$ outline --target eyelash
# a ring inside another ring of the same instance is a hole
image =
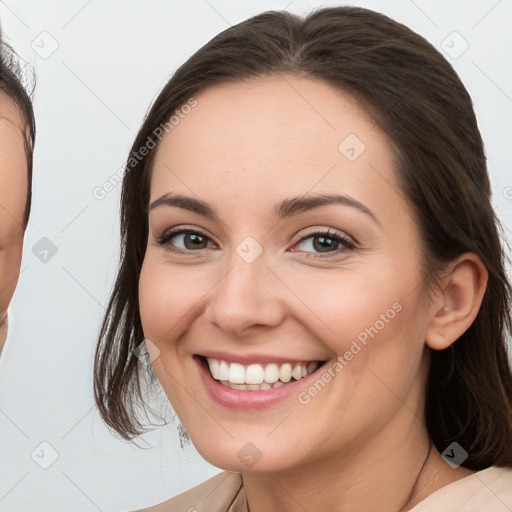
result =
[[[314,256],[307,256],[305,257],[324,258],[338,255],[342,252],[356,249],[356,244],[349,239],[327,229],[326,231],[315,231],[308,233],[298,240],[295,245],[299,244],[310,238],[319,236],[331,239],[340,244],[345,248],[325,253],[313,253],[309,251],[304,251],[307,255],[314,254]],[[184,250],[173,247],[169,243],[171,239],[180,234],[194,234],[209,239],[209,237],[200,231],[193,229],[187,229],[179,228],[168,232],[156,240],[156,243],[161,246],[166,246],[166,249],[177,253],[188,254],[201,251],[199,250]],[[301,251],[292,251],[296,253]]]

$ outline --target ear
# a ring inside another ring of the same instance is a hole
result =
[[[476,317],[482,302],[488,279],[488,272],[479,257],[473,253],[465,253],[452,262],[441,280],[441,287],[431,305],[431,314],[426,333],[426,342],[429,347],[436,350],[441,350],[447,348],[461,336],[470,326]]]

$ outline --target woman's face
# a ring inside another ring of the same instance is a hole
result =
[[[24,228],[23,223],[27,197],[28,173],[24,141],[24,123],[13,100],[4,93],[0,92],[0,354],[7,336],[7,327],[4,319],[18,280],[22,255]]]
[[[197,103],[161,141],[152,174],[148,242],[140,280],[139,294],[142,325],[152,353],[154,370],[172,405],[199,452],[214,465],[232,470],[276,471],[352,453],[420,427],[428,365],[425,338],[430,313],[420,275],[420,243],[418,229],[395,178],[391,149],[385,136],[348,96],[321,82],[288,76],[213,86],[196,97]],[[216,378],[206,369],[208,359]]]

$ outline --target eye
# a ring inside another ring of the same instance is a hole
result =
[[[295,246],[303,244],[304,248],[299,252],[312,252],[323,253],[323,255],[315,255],[312,257],[325,257],[338,254],[356,248],[356,244],[348,238],[334,232],[329,230],[325,231],[316,231],[309,233],[298,241]],[[155,241],[169,250],[182,253],[193,252],[208,248],[208,242],[211,242],[210,238],[202,232],[194,229],[190,229],[179,228],[167,232]],[[297,252],[294,248],[291,252]]]
[[[162,246],[166,246],[167,249],[178,252],[183,252],[194,251],[200,249],[206,249],[209,239],[204,233],[193,229],[185,229],[184,228],[172,230],[167,232],[161,237],[156,240],[157,244]],[[176,241],[172,242],[173,238]]]
[[[348,250],[352,250],[356,248],[356,244],[349,239],[339,234],[326,230],[328,231],[316,231],[303,236],[296,245],[303,244],[304,250],[306,252],[313,252],[324,253],[326,256],[335,255]],[[323,256],[313,256],[316,257],[325,257]],[[297,252],[294,249],[293,252]]]

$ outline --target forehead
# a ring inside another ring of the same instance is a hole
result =
[[[220,202],[244,190],[243,199],[261,201],[265,198],[305,194],[310,190],[321,193],[344,188],[356,194],[367,192],[400,194],[394,175],[394,157],[388,139],[358,104],[348,95],[321,81],[288,76],[278,77],[264,77],[248,81],[216,85],[205,90],[196,96],[197,105],[186,112],[162,140],[155,159],[151,188],[152,199],[161,194],[177,190],[211,198],[213,190]],[[223,183],[222,189],[217,185]]]
[[[219,153],[229,148],[228,158],[243,162],[249,153],[257,151],[263,157],[307,158],[311,163],[339,153],[338,145],[348,134],[356,134],[361,139],[367,139],[367,133],[373,129],[373,123],[350,97],[322,82],[297,77],[261,77],[245,82],[219,84],[205,90],[196,97],[197,105],[174,126],[163,145],[170,149],[179,151],[181,158],[197,159],[199,147],[209,152]],[[376,130],[371,139],[377,139]]]

